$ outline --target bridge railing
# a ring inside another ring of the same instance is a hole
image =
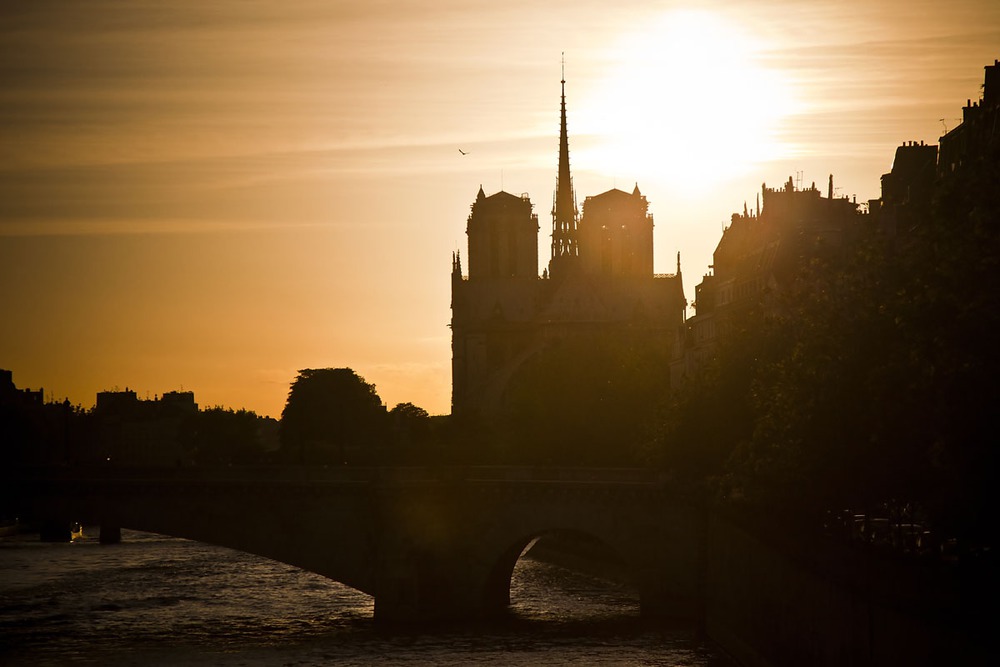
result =
[[[214,466],[146,467],[96,466],[22,468],[17,476],[23,479],[43,479],[51,481],[94,480],[147,480],[161,483],[174,481],[187,483],[208,482],[316,483],[471,482],[558,482],[632,484],[659,484],[665,481],[661,474],[654,470],[627,468],[592,468],[509,466],[410,466],[388,467],[326,466]]]

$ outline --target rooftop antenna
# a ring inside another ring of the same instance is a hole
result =
[[[959,118],[942,118],[938,120],[943,124],[944,128],[946,134],[949,130],[946,121],[960,121],[963,119]]]

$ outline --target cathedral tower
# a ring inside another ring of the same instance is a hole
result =
[[[533,214],[531,201],[525,196],[518,196],[502,191],[487,197],[481,186],[468,219],[467,230],[469,250],[468,257],[469,279],[475,281],[486,279],[537,279],[538,256],[537,245],[538,227],[537,216]]]
[[[606,277],[647,279],[653,275],[653,218],[648,212],[648,202],[636,186],[631,194],[617,189],[586,198],[583,205],[583,215],[579,222],[580,263],[582,271],[589,274],[599,274]]]

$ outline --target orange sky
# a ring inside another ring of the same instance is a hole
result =
[[[670,272],[680,250],[690,300],[730,214],[753,202],[762,180],[775,185],[800,173],[804,187],[833,173],[839,194],[873,199],[897,145],[908,140],[934,141],[957,122],[966,98],[979,98],[984,66],[1000,56],[1000,4],[992,0],[785,2],[535,2],[215,1],[147,3],[104,0],[90,3],[3,3],[0,17],[0,367],[14,370],[15,383],[90,407],[97,391],[129,386],[143,396],[185,388],[204,406],[244,407],[278,417],[297,369],[348,365],[375,384],[387,406],[409,400],[435,413],[448,413],[450,397],[449,271],[451,251],[465,248],[465,220],[478,188],[529,193],[541,220],[540,259],[547,261],[549,214],[556,173],[560,53],[565,51],[571,161],[578,198],[639,183],[656,221],[656,271]]]

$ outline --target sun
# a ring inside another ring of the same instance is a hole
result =
[[[781,143],[779,133],[783,119],[795,112],[797,105],[789,77],[764,65],[764,46],[718,13],[688,10],[671,12],[620,41],[607,55],[611,65],[608,78],[584,97],[578,128],[594,138],[585,157],[586,161],[621,176],[668,181],[672,186],[701,192],[746,172],[755,164],[784,156],[790,149]]]

